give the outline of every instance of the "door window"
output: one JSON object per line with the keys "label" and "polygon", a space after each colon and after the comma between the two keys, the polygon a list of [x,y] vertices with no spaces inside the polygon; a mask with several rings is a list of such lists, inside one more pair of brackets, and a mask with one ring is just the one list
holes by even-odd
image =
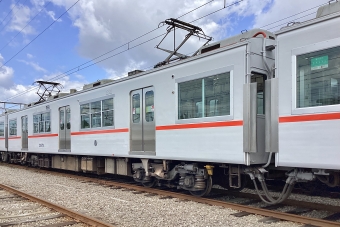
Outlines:
{"label": "door window", "polygon": [[133,123],[139,123],[140,121],[140,94],[134,94],[132,98],[132,119]]}
{"label": "door window", "polygon": [[145,94],[145,119],[147,122],[151,122],[154,121],[154,92],[152,91],[147,91]]}
{"label": "door window", "polygon": [[63,130],[64,130],[65,126],[64,111],[65,110],[60,110],[60,129]]}

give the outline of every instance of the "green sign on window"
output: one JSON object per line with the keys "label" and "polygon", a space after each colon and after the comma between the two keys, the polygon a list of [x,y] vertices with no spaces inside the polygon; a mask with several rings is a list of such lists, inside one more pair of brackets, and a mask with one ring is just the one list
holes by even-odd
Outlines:
{"label": "green sign on window", "polygon": [[316,57],[311,59],[311,70],[316,70],[326,68],[328,68],[328,56],[323,56],[319,57]]}

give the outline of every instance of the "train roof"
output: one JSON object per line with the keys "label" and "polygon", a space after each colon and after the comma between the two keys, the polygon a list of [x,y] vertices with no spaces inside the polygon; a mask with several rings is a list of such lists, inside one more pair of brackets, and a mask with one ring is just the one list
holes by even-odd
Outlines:
{"label": "train roof", "polygon": [[275,37],[275,34],[266,30],[262,29],[251,29],[253,30],[246,31],[241,33],[241,34],[230,37],[227,38],[217,42],[215,42],[211,44],[203,46],[199,51],[199,54],[202,54],[207,52],[213,50],[227,46],[240,42],[241,42],[254,37],[261,34],[266,38],[273,39],[274,41]]}
{"label": "train roof", "polygon": [[287,24],[287,26],[281,28],[279,31],[275,32],[275,35],[278,35],[307,26],[331,19],[332,18],[340,16],[340,2],[338,1],[337,1],[333,3],[328,3],[328,4],[321,7],[317,10],[316,18],[302,22],[291,22]]}

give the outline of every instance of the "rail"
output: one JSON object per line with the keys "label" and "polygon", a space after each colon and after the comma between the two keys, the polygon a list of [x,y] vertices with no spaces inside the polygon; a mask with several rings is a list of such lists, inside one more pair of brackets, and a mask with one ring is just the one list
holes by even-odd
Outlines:
{"label": "rail", "polygon": [[36,202],[52,209],[84,223],[92,226],[103,227],[114,227],[113,225],[104,222],[89,216],[81,214],[75,211],[69,209],[50,202],[34,196],[30,195],[26,193],[13,188],[2,184],[0,184],[0,188],[4,188],[3,189],[12,193],[28,199],[29,200]]}

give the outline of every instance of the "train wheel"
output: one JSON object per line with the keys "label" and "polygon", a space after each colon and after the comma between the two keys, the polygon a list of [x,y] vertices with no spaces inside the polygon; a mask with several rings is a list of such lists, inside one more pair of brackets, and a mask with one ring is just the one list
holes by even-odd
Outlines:
{"label": "train wheel", "polygon": [[211,191],[212,187],[212,177],[210,176],[208,176],[208,179],[206,181],[206,188],[204,190],[196,191],[190,191],[191,195],[199,197],[207,196]]}
{"label": "train wheel", "polygon": [[142,182],[142,185],[145,187],[151,188],[156,186],[156,185],[158,181],[157,179],[153,177],[150,182]]}

